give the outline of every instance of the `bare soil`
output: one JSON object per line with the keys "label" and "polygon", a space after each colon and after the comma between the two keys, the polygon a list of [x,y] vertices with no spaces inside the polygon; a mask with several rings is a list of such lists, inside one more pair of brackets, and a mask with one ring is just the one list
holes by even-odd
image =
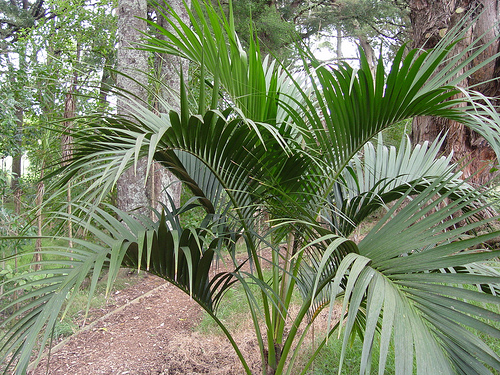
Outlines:
{"label": "bare soil", "polygon": [[[140,282],[118,292],[113,297],[114,302],[105,308],[90,311],[91,321],[81,331],[65,340],[52,349],[48,369],[46,356],[35,369],[30,371],[29,375],[56,374],[80,375],[99,374],[115,375],[138,374],[242,374],[243,370],[233,349],[225,336],[202,334],[193,330],[202,319],[202,309],[180,290],[157,277],[151,275],[142,278]],[[260,365],[255,341],[250,331],[239,334],[239,340],[248,352],[250,363],[255,355],[253,366],[257,370]]]}
{"label": "bare soil", "polygon": [[[188,295],[159,277],[147,275],[135,281],[131,280],[130,286],[114,293],[112,303],[103,308],[91,310],[86,323],[81,320],[76,323],[83,326],[82,330],[59,343],[51,351],[49,364],[47,368],[47,357],[43,358],[35,369],[31,369],[28,375],[92,375],[96,374],[117,375],[170,375],[179,374],[237,375],[244,374],[242,365],[228,340],[221,331],[217,334],[203,334],[196,330],[203,316],[202,310]],[[238,332],[232,333],[253,373],[259,373],[261,369],[261,360],[251,318],[238,323]],[[322,313],[315,320],[315,327],[318,332],[327,327],[327,313]],[[334,321],[340,314],[339,309],[334,308]],[[302,344],[302,350],[311,343],[311,339]],[[296,313],[293,306],[290,312],[292,316]]]}

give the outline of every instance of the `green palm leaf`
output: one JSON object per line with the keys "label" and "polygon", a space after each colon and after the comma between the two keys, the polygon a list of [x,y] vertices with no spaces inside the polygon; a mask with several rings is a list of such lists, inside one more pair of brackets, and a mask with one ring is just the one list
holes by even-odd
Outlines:
{"label": "green palm leaf", "polygon": [[[429,213],[440,205],[440,199],[432,199],[437,189],[448,183],[449,179],[443,178],[438,182],[433,183],[406,206],[396,205],[401,211],[394,215],[395,210],[389,213],[359,245],[360,254],[369,257],[372,280],[369,285],[361,285],[361,291],[380,294],[366,305],[367,322],[381,324],[381,351],[380,370],[382,370],[391,335],[396,351],[396,373],[412,373],[414,364],[412,359],[415,354],[417,374],[466,372],[463,363],[464,359],[477,373],[489,374],[486,364],[498,370],[500,366],[499,357],[480,340],[471,340],[471,332],[458,327],[462,324],[497,337],[500,331],[479,319],[486,317],[496,322],[500,315],[472,305],[471,301],[498,303],[498,297],[471,291],[456,283],[461,279],[463,284],[472,285],[482,283],[494,285],[498,283],[498,276],[464,272],[458,278],[456,273],[442,273],[439,269],[466,266],[471,263],[497,257],[499,252],[488,251],[460,252],[468,247],[476,245],[499,234],[493,233],[463,241],[451,242],[471,228],[467,226],[449,229],[456,221],[453,217],[469,199],[466,195],[459,199],[443,214],[443,210]],[[371,347],[373,338],[365,335],[364,354]],[[388,230],[392,233],[390,240],[386,237]],[[382,311],[380,298],[384,301]],[[347,333],[351,329],[346,325]],[[366,362],[370,356],[366,353]]]}
{"label": "green palm leaf", "polygon": [[[92,223],[83,222],[87,231],[92,234],[97,241],[89,241],[74,239],[75,248],[70,250],[64,246],[50,246],[42,249],[42,256],[47,259],[40,264],[46,268],[32,272],[32,276],[40,276],[20,286],[14,286],[24,275],[19,275],[2,282],[7,291],[2,297],[9,297],[18,291],[29,290],[23,293],[22,297],[2,307],[1,314],[10,311],[18,304],[22,305],[1,323],[7,328],[2,337],[0,350],[7,358],[12,354],[12,361],[3,364],[1,370],[6,373],[24,374],[31,360],[31,353],[39,349],[39,359],[45,345],[51,340],[55,324],[68,309],[85,279],[90,276],[89,303],[93,295],[102,270],[108,270],[108,291],[110,290],[120,267],[133,267],[146,270],[169,281],[187,293],[211,314],[215,316],[215,310],[225,291],[237,281],[231,273],[223,272],[209,278],[209,273],[215,252],[219,250],[222,244],[230,245],[235,243],[227,232],[222,232],[218,237],[210,238],[210,227],[195,230],[183,229],[174,214],[162,215],[158,222],[154,222],[145,217],[138,219],[113,207],[109,207],[121,220],[102,209],[89,206],[76,207],[81,211],[92,210]],[[58,214],[60,218],[82,224],[81,220],[74,216],[65,214]],[[211,220],[204,221],[210,225]]]}
{"label": "green palm leaf", "polygon": [[[450,161],[452,155],[439,157],[439,150],[445,138],[438,138],[431,145],[427,142],[412,149],[411,144],[408,138],[403,138],[398,150],[394,147],[389,148],[383,145],[380,135],[376,149],[371,142],[366,143],[362,152],[354,157],[349,165],[344,169],[329,198],[329,203],[323,217],[334,229],[348,236],[365,218],[379,208],[386,206],[390,201],[398,200],[403,193],[407,192],[408,187],[412,186],[415,194],[421,191],[437,178],[453,175],[452,171],[455,167]],[[455,174],[451,180],[449,188],[461,187],[458,193],[466,194],[473,188],[459,180],[460,174]],[[478,193],[476,199],[481,199]]]}

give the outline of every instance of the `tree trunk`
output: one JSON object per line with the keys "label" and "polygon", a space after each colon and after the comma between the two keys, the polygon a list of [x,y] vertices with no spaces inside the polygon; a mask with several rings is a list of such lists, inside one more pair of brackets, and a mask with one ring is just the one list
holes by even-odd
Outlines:
{"label": "tree trunk", "polygon": [[[176,111],[180,110],[178,96],[180,88],[180,74],[181,68],[186,78],[189,67],[187,60],[182,59],[176,56],[155,54],[155,69],[162,84],[159,90],[156,94],[163,98],[168,104],[170,108]],[[160,211],[162,208],[159,202],[169,202],[166,198],[164,189],[168,188],[168,194],[172,197],[174,204],[178,207],[180,206],[181,188],[181,184],[175,176],[165,168],[160,165],[155,163],[152,169],[151,181],[153,202],[157,201],[155,208]],[[183,22],[188,23],[189,19],[184,3],[179,0],[170,0],[169,4],[181,18]],[[158,15],[157,23],[168,30],[173,31],[170,25],[162,15]],[[155,110],[159,112],[166,112],[170,109],[160,107],[159,101],[155,99],[154,106]],[[160,5],[167,5],[165,1],[160,1]],[[190,7],[190,0],[185,5]],[[156,36],[162,38],[162,34]]]}
{"label": "tree trunk", "polygon": [[336,56],[339,62],[343,57],[342,45],[343,37],[342,32],[342,28],[339,26],[337,26],[336,31]]}
{"label": "tree trunk", "polygon": [[[146,32],[146,24],[144,20],[147,16],[147,0],[118,0],[118,27],[117,31],[118,39],[117,69],[120,73],[117,77],[117,86],[134,95],[139,99],[147,100],[146,86],[147,86],[148,55],[146,51],[133,49],[140,41],[142,32]],[[149,199],[144,186],[145,175],[147,168],[145,158],[138,161],[136,170],[132,167],[125,171],[117,182],[117,207],[125,211],[131,211],[138,208],[141,214],[148,214]],[[130,114],[132,110],[127,100],[119,95],[117,104],[118,108],[118,113],[123,115]],[[135,81],[126,77],[126,75],[133,77]]]}
{"label": "tree trunk", "polygon": [[[446,33],[464,17],[472,18],[479,15],[477,22],[469,31],[463,40],[456,44],[453,52],[458,53],[475,40],[485,33],[484,41],[497,39],[494,44],[473,62],[474,66],[499,51],[500,44],[498,40],[498,29],[493,25],[497,25],[500,19],[499,10],[499,0],[410,0],[411,18],[413,38],[413,47],[426,49],[433,48]],[[473,132],[463,125],[454,121],[426,116],[414,119],[412,126],[412,140],[415,145],[426,140],[432,141],[440,134],[447,132],[447,138],[441,149],[445,154],[454,153],[453,162],[459,162],[464,171],[463,178],[472,177],[471,181],[481,185],[486,183],[494,176],[490,171],[496,163],[496,157],[493,151],[484,138]],[[463,87],[500,77],[499,58],[495,62],[491,63],[470,76],[462,83]],[[498,80],[494,80],[479,86],[475,89],[488,96],[496,96],[500,94]]]}
{"label": "tree trunk", "polygon": [[16,135],[18,146],[15,153],[12,158],[12,173],[11,188],[13,192],[14,201],[15,207],[15,214],[20,216],[21,208],[21,200],[22,190],[20,182],[22,175],[22,133],[23,129],[24,113],[23,109],[18,107],[16,110],[16,114],[17,130]]}
{"label": "tree trunk", "polygon": [[108,57],[106,57],[106,61],[104,65],[100,84],[99,93],[99,105],[103,111],[107,105],[107,99],[108,95],[116,81],[116,74],[113,70]]}
{"label": "tree trunk", "polygon": [[359,35],[357,38],[362,49],[366,57],[370,70],[372,73],[372,75],[375,75],[375,69],[377,61],[373,48],[370,44],[366,36]]}
{"label": "tree trunk", "polygon": [[33,258],[34,266],[34,270],[36,271],[41,269],[41,264],[42,258],[41,254],[42,244],[41,235],[42,237],[42,226],[43,222],[42,215],[42,207],[43,199],[45,188],[44,179],[43,181],[44,173],[45,163],[42,163],[40,175],[40,180],[37,184],[37,192],[36,196],[35,203],[38,209],[36,214],[37,218],[37,237],[35,245],[35,250]]}
{"label": "tree trunk", "polygon": [[[68,93],[66,94],[64,116],[65,120],[64,123],[65,133],[62,137],[61,143],[62,151],[62,163],[64,167],[70,160],[73,154],[72,145],[72,138],[71,134],[72,122],[70,119],[74,117],[75,113],[75,107],[74,94],[77,78],[77,74],[75,73],[73,85]],[[71,198],[71,182],[68,180],[67,189],[67,211],[68,215],[72,215]],[[69,241],[69,247],[73,248],[72,233],[72,220],[68,217],[67,226],[67,230]]]}
{"label": "tree trunk", "polygon": [[[140,31],[146,31],[146,23],[136,17],[147,18],[147,2],[142,0],[120,0],[118,7],[118,35],[119,39],[118,58],[118,71],[129,75],[135,78],[137,82],[132,81],[120,73],[117,78],[117,85],[138,97],[145,100],[147,96],[145,88],[147,84],[147,78],[144,73],[148,71],[148,52],[129,49],[138,43],[142,37]],[[162,207],[160,202],[168,205],[167,192],[172,197],[176,206],[180,206],[180,184],[175,177],[159,164],[153,164],[145,186],[144,181],[147,168],[146,159],[140,159],[137,165],[137,169],[129,168],[119,179],[117,185],[117,207],[123,210],[129,211],[137,209],[137,213],[145,215],[150,213],[148,207],[153,207],[160,211]],[[155,66],[165,87],[178,91],[179,85],[178,73],[182,64],[177,58],[168,56],[156,57]],[[125,100],[119,98],[118,109],[120,114],[127,114],[131,111]],[[169,3],[176,9],[179,14],[188,17],[181,1],[173,1]],[[178,109],[178,100],[168,100],[173,109]],[[152,103],[160,113],[167,109],[160,108],[156,103]],[[165,98],[172,98],[171,93],[165,92]],[[187,66],[183,65],[183,70],[187,73]],[[160,18],[159,22],[166,23]]]}

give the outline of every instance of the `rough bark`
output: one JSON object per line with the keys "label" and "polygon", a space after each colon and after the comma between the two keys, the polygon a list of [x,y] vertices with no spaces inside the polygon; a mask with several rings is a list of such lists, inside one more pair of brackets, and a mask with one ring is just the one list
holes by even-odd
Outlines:
{"label": "rough bark", "polygon": [[[142,31],[146,31],[146,23],[143,19],[147,17],[147,0],[118,0],[118,45],[117,66],[120,73],[117,77],[117,86],[134,95],[139,99],[146,100],[147,96],[146,90],[147,80],[145,73],[148,69],[147,52],[132,48],[140,41]],[[137,170],[132,167],[125,171],[117,183],[117,207],[125,211],[129,211],[140,208],[140,213],[147,214],[147,209],[149,202],[144,186],[145,173],[147,169],[146,160],[142,159],[138,161]],[[132,108],[125,98],[119,96],[117,104],[119,114],[131,114]],[[130,79],[125,76],[133,76],[135,80]]]}
{"label": "rough bark", "polygon": [[[75,97],[76,85],[78,81],[78,76],[76,68],[74,72],[72,85],[70,89],[66,94],[65,100],[64,119],[65,117],[64,126],[65,132],[62,137],[61,143],[62,151],[62,166],[68,164],[73,154],[73,139],[71,135],[73,124],[72,118],[74,118],[76,106]],[[67,212],[70,217],[72,213],[71,198],[71,181],[69,181],[67,185]],[[67,230],[69,241],[68,245],[71,249],[73,245],[72,237],[73,239],[72,220],[67,220]],[[79,59],[80,54],[79,49],[77,46],[77,62]],[[42,167],[42,175],[43,173],[43,165]]]}
{"label": "rough bark", "polygon": [[[475,66],[498,51],[500,46],[498,39],[498,28],[492,26],[498,24],[499,18],[499,0],[410,0],[411,16],[413,39],[413,47],[426,49],[433,48],[446,33],[464,17],[472,18],[479,15],[479,19],[469,31],[463,40],[456,45],[453,52],[458,52],[485,33],[484,40],[497,39],[495,43],[472,63]],[[493,151],[484,138],[473,132],[461,124],[450,120],[427,117],[416,118],[412,125],[412,140],[415,145],[426,140],[432,141],[440,134],[447,132],[447,138],[441,150],[447,154],[454,152],[454,162],[459,162],[463,168],[464,178],[472,176],[472,181],[481,185],[487,183],[494,175],[489,171],[497,162]],[[488,80],[495,79],[490,82],[475,88],[487,96],[498,96],[500,93],[498,81],[500,60],[497,61],[489,64],[468,77],[466,81],[462,82],[462,86],[469,86]]]}
{"label": "rough bark", "polygon": [[[145,88],[148,80],[143,72],[148,72],[148,57],[147,52],[130,49],[140,41],[142,36],[139,32],[146,30],[146,23],[138,18],[147,18],[147,2],[143,0],[120,0],[118,6],[118,34],[119,38],[118,59],[118,71],[134,77],[138,82],[134,82],[120,73],[117,78],[117,85],[140,99],[147,100],[147,94]],[[173,175],[160,165],[155,163],[150,169],[150,173],[145,184],[145,173],[147,169],[146,160],[140,159],[136,169],[129,168],[117,182],[117,205],[120,209],[128,211],[137,209],[138,213],[145,215],[149,213],[148,207],[153,207],[160,211],[162,210],[161,202],[168,205],[167,192],[172,197],[176,206],[180,206],[180,199],[181,185]],[[185,73],[189,67],[177,57],[165,56],[155,56],[155,69],[164,86],[158,94],[163,96],[174,110],[178,109],[178,100],[176,96],[171,94],[178,92],[180,87],[179,74],[181,67]],[[174,0],[169,3],[180,16],[187,20],[188,18],[182,1]],[[127,101],[122,98],[118,102],[118,109],[120,114],[128,114],[132,110],[128,106]],[[155,103],[148,103],[153,105],[158,112],[165,112],[170,109],[161,108]],[[168,26],[167,22],[160,16],[158,22],[163,26]]]}
{"label": "rough bark", "polygon": [[[186,78],[189,66],[187,61],[176,56],[156,54],[154,61],[156,71],[163,85],[158,93],[168,104],[171,108],[162,108],[156,99],[154,105],[156,111],[161,112],[166,112],[171,109],[176,111],[180,109],[178,96],[180,87],[180,70]],[[180,207],[181,185],[176,177],[170,172],[155,162],[152,169],[151,193],[154,198],[166,203],[164,188],[168,187],[168,193],[172,198],[175,205]],[[189,17],[183,2],[179,0],[169,0],[169,4],[185,23],[189,23]],[[170,25],[164,17],[159,15],[157,21],[158,24],[170,31],[173,31]],[[160,5],[166,6],[166,1],[159,1]],[[161,211],[161,207],[158,202],[155,207]],[[190,1],[186,1],[186,6],[190,7]],[[162,38],[163,34],[156,37]]]}

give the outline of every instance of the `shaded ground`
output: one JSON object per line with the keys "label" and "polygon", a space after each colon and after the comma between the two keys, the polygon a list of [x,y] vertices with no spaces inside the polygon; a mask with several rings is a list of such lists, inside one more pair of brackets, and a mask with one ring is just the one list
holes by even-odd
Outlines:
{"label": "shaded ground", "polygon": [[[96,374],[117,375],[142,375],[157,374],[161,375],[186,374],[239,375],[245,373],[231,345],[224,335],[204,334],[198,332],[194,329],[201,321],[203,314],[201,308],[184,293],[172,285],[155,276],[147,275],[135,283],[113,295],[113,303],[104,308],[90,311],[90,320],[83,330],[60,343],[53,350],[48,371],[45,357],[35,370],[30,370],[29,375],[92,375]],[[251,319],[238,323],[238,331],[235,338],[253,373],[259,373],[261,369],[260,357]],[[314,322],[318,332],[327,327],[327,315],[322,313]],[[311,342],[308,338],[302,345],[303,350]],[[340,315],[340,311],[334,310],[334,320]],[[295,307],[289,312],[294,315]]]}
{"label": "shaded ground", "polygon": [[[203,335],[192,330],[202,318],[202,311],[188,296],[173,286],[154,276],[146,276],[140,283],[122,290],[114,296],[115,304],[91,313],[96,321],[89,327],[55,347],[50,359],[50,365],[47,373],[46,359],[42,360],[38,367],[30,372],[31,375],[51,374],[55,375],[124,374],[241,374],[243,371],[231,346],[223,336]],[[255,352],[254,341],[243,332],[240,339],[250,352]]]}

